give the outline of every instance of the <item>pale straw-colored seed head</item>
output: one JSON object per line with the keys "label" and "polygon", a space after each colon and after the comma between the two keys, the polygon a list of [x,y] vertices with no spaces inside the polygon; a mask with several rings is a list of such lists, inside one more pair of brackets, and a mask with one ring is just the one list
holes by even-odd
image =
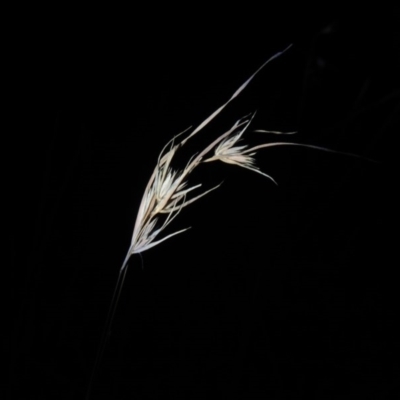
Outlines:
{"label": "pale straw-colored seed head", "polygon": [[[157,163],[144,192],[136,220],[130,248],[128,254],[141,253],[174,236],[190,228],[180,230],[158,239],[163,230],[170,224],[183,208],[197,200],[218,187],[219,185],[193,197],[188,198],[194,191],[203,185],[188,186],[188,179],[193,170],[202,163],[219,160],[231,164],[235,164],[272,178],[260,171],[255,165],[252,157],[260,146],[248,150],[247,145],[235,146],[253,119],[254,114],[241,118],[226,132],[220,136],[204,149],[190,159],[185,168],[179,170],[172,166],[173,159],[177,151],[191,138],[201,130],[217,116],[229,103],[237,97],[264,66],[288,49],[276,54],[264,63],[231,97],[228,101],[215,111],[184,139],[176,144],[176,139],[186,131],[181,133],[168,142],[159,155]],[[205,159],[213,150],[215,155]]]}

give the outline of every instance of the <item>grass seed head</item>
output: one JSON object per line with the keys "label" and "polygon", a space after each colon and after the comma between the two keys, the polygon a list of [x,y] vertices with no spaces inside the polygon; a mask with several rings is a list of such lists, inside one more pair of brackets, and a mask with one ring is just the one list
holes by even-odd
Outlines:
{"label": "grass seed head", "polygon": [[[193,170],[202,163],[219,160],[226,163],[240,166],[261,174],[273,180],[270,176],[266,175],[257,168],[253,156],[260,146],[250,149],[246,145],[236,146],[253,119],[255,114],[245,116],[237,121],[228,131],[221,135],[203,150],[191,158],[184,169],[178,170],[171,165],[177,151],[191,138],[200,131],[216,117],[225,107],[241,93],[254,77],[264,66],[288,49],[276,54],[268,60],[233,94],[229,100],[215,111],[192,131],[186,138],[176,143],[177,138],[181,136],[185,131],[176,136],[165,145],[158,158],[157,163],[144,192],[140,205],[134,228],[129,254],[140,253],[149,249],[178,234],[184,232],[187,228],[175,232],[156,240],[168,225],[173,221],[183,208],[199,199],[218,187],[214,187],[192,197],[188,198],[194,191],[203,185],[188,186],[188,179]],[[215,151],[213,156],[206,158],[211,151]]]}

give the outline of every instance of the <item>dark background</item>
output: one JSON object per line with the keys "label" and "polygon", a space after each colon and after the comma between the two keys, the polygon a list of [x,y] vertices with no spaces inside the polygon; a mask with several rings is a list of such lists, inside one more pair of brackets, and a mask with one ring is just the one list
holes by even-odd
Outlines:
{"label": "dark background", "polygon": [[[390,11],[373,19],[327,15],[288,18],[284,13],[262,15],[257,21],[239,13],[220,20],[193,22],[194,10],[175,20],[164,18],[143,20],[141,13],[96,20],[96,16],[59,27],[56,16],[50,28],[39,24],[25,35],[18,65],[22,105],[14,127],[17,151],[15,196],[12,297],[7,298],[12,319],[3,342],[3,359],[9,372],[5,395],[11,399],[84,399],[119,269],[128,249],[138,206],[160,150],[169,139],[191,125],[196,126],[227,99],[264,61],[293,42],[293,47],[263,70],[229,108],[181,152],[189,157],[244,115],[258,109],[252,128],[299,132],[289,139],[373,159],[374,161],[290,146],[259,150],[256,165],[276,179],[278,186],[257,174],[233,166],[213,164],[201,166],[191,181],[207,188],[224,181],[222,187],[184,210],[171,226],[171,231],[191,226],[189,231],[143,253],[144,269],[140,257],[133,256],[103,360],[93,386],[93,399],[390,399],[399,393],[398,261],[394,215],[398,162],[395,138],[399,131],[400,97],[400,36],[398,18]],[[283,138],[249,131],[243,136],[250,144]],[[22,119],[30,129],[22,129]]]}

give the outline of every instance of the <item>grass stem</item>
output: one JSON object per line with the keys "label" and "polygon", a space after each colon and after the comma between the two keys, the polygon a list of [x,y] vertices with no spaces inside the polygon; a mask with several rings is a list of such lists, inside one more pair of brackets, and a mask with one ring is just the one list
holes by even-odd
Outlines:
{"label": "grass stem", "polygon": [[101,339],[96,359],[89,383],[85,400],[89,400],[91,395],[92,386],[94,382],[97,373],[104,353],[107,342],[111,334],[111,328],[124,283],[128,268],[128,262],[131,255],[129,251],[119,271],[118,279],[116,284],[111,302],[106,321],[105,325]]}

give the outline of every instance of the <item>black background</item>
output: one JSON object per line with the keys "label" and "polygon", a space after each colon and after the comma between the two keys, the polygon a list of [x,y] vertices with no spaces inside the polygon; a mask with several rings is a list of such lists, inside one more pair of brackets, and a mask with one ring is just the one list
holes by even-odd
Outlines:
{"label": "black background", "polygon": [[[207,188],[224,181],[222,187],[184,210],[174,222],[171,231],[191,226],[189,231],[143,253],[144,269],[140,257],[133,255],[106,350],[93,386],[92,399],[126,399],[390,399],[399,393],[398,262],[394,215],[398,162],[395,139],[399,131],[400,91],[399,24],[393,12],[367,19],[323,14],[289,18],[285,13],[269,13],[250,18],[237,9],[237,14],[194,22],[195,8],[182,11],[182,18],[145,18],[140,12],[99,19],[95,16],[59,26],[55,15],[50,27],[39,24],[25,34],[16,72],[22,85],[20,111],[14,127],[18,157],[12,169],[16,177],[13,239],[13,295],[8,298],[12,317],[2,349],[9,376],[5,394],[11,399],[84,399],[119,269],[128,249],[139,202],[161,149],[171,137],[192,125],[196,126],[217,108],[269,57],[292,43],[294,47],[265,68],[225,112],[181,152],[187,158],[246,114],[259,109],[251,128],[299,132],[291,140],[355,154],[365,159],[288,146],[259,150],[256,165],[276,179],[278,186],[260,175],[230,165],[202,165],[191,180]],[[249,131],[243,137],[250,143],[261,143],[283,138]]]}

